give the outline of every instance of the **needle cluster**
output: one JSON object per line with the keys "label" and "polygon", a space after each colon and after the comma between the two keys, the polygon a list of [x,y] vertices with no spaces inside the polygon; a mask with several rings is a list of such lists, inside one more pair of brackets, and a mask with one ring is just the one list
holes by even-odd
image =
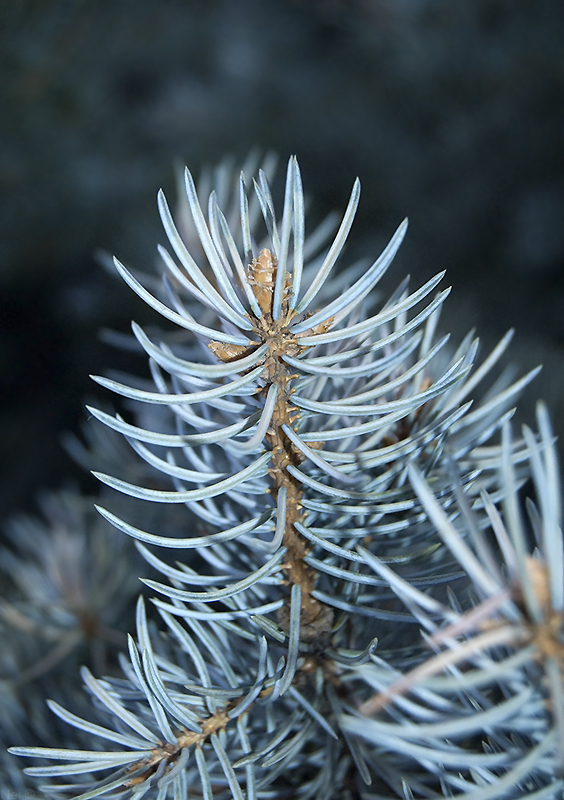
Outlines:
{"label": "needle cluster", "polygon": [[[138,462],[142,485],[126,474],[96,473],[105,486],[140,503],[97,506],[102,517],[131,539],[159,579],[143,579],[153,596],[150,615],[142,598],[121,677],[98,678],[85,668],[82,677],[95,709],[85,718],[51,701],[51,710],[82,737],[78,747],[13,747],[11,753],[58,762],[27,768],[25,773],[54,781],[43,788],[55,796],[125,798],[318,798],[442,798],[560,798],[564,716],[562,682],[563,565],[558,476],[547,413],[539,406],[539,433],[512,440],[510,422],[517,397],[537,371],[516,380],[490,374],[510,343],[511,332],[481,361],[473,334],[455,348],[436,334],[441,307],[450,290],[438,288],[444,272],[412,291],[404,280],[384,303],[373,292],[394,258],[408,227],[403,221],[380,256],[371,264],[355,264],[335,274],[361,196],[358,179],[331,241],[331,219],[306,237],[303,187],[297,160],[288,160],[282,214],[277,216],[265,164],[249,192],[243,172],[231,185],[231,172],[219,169],[213,190],[198,189],[186,170],[182,205],[175,220],[161,191],[157,202],[171,250],[159,247],[163,282],[135,274],[115,259],[116,270],[139,297],[174,327],[158,334],[132,324],[137,348],[148,355],[151,379],[94,377],[98,384],[125,399],[126,415],[89,408],[91,415],[125,439]],[[522,489],[532,475],[535,490],[522,517]]]}

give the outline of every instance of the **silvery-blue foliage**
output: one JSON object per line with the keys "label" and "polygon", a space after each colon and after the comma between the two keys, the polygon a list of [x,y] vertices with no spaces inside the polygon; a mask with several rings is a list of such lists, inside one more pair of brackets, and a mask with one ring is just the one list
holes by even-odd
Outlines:
{"label": "silvery-blue foliage", "polygon": [[134,552],[124,541],[117,540],[110,527],[94,511],[92,498],[83,497],[75,491],[68,490],[63,492],[44,494],[40,501],[44,518],[21,515],[10,520],[5,531],[7,543],[0,551],[0,572],[4,574],[7,584],[6,595],[0,598],[0,617],[13,635],[25,638],[27,646],[35,650],[34,657],[22,676],[22,663],[19,664],[19,684],[23,683],[48,671],[80,645],[88,645],[92,656],[103,669],[106,648],[124,642],[124,634],[118,632],[120,621],[138,590],[138,584],[131,568],[135,565]]}
{"label": "silvery-blue foliage", "polygon": [[[306,236],[304,193],[297,160],[288,160],[282,209],[278,216],[269,183],[269,160],[249,186],[250,163],[236,181],[226,167],[198,189],[189,171],[176,223],[162,192],[157,201],[170,248],[159,247],[163,281],[136,274],[114,260],[125,283],[174,327],[162,333],[132,325],[136,343],[148,355],[151,379],[95,377],[99,384],[124,398],[124,415],[90,408],[91,414],[127,441],[138,465],[136,472],[97,473],[104,485],[140,503],[116,508],[106,494],[99,514],[132,539],[159,579],[145,579],[156,615],[138,601],[136,638],[131,638],[121,677],[96,678],[85,668],[82,676],[96,711],[87,719],[51,702],[52,712],[82,733],[81,747],[15,747],[12,753],[56,760],[56,765],[29,767],[26,773],[53,780],[45,791],[77,797],[332,798],[556,798],[561,796],[562,686],[562,553],[558,478],[547,413],[539,410],[540,434],[512,441],[509,426],[517,397],[536,372],[514,381],[489,375],[509,344],[511,332],[483,359],[472,333],[458,347],[436,333],[447,290],[439,288],[443,272],[412,291],[404,280],[385,302],[372,299],[407,230],[402,222],[377,260],[335,273],[359,202],[360,184],[356,181],[345,213],[336,227],[331,219]],[[530,500],[527,524],[521,520],[519,489],[533,474],[537,506]]]}

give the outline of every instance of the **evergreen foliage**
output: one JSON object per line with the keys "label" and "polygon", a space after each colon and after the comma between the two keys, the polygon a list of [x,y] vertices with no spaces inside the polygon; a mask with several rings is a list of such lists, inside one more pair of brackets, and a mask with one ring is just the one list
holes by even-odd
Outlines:
{"label": "evergreen foliage", "polygon": [[442,272],[414,291],[403,280],[385,303],[373,291],[395,257],[408,225],[403,221],[378,259],[333,274],[354,219],[361,188],[356,180],[346,211],[331,240],[331,218],[306,237],[302,182],[296,158],[289,159],[282,212],[278,218],[268,179],[273,165],[267,160],[250,188],[225,165],[197,188],[188,170],[176,223],[161,192],[157,201],[172,253],[160,246],[162,281],[136,274],[115,259],[115,267],[127,284],[174,327],[150,332],[133,323],[136,346],[148,355],[151,378],[95,377],[98,384],[125,398],[123,414],[89,408],[92,415],[127,441],[132,455],[104,460],[113,474],[97,472],[104,487],[100,516],[132,540],[156,577],[142,579],[153,594],[150,612],[139,598],[134,635],[119,674],[96,678],[86,666],[81,674],[94,709],[78,714],[51,700],[50,709],[68,727],[64,742],[10,748],[15,755],[54,760],[56,765],[26,767],[25,774],[50,780],[44,790],[55,797],[256,798],[441,798],[561,798],[564,731],[563,662],[564,561],[560,523],[559,479],[547,411],[538,406],[538,435],[525,427],[522,438],[512,439],[511,419],[517,397],[537,371],[513,381],[507,373],[490,377],[510,342],[511,332],[481,361],[473,333],[455,348],[436,333],[447,290],[438,290]]}

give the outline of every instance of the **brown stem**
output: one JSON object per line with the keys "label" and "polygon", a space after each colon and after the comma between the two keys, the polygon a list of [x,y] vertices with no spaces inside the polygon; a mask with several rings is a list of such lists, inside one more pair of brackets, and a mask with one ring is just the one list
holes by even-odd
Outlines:
{"label": "brown stem", "polygon": [[[252,317],[254,333],[268,349],[263,361],[264,368],[262,393],[265,398],[271,386],[276,385],[278,389],[277,399],[266,439],[272,453],[270,472],[273,484],[271,491],[276,503],[281,487],[286,489],[286,516],[283,543],[286,549],[286,559],[283,568],[290,586],[295,584],[301,587],[301,606],[300,639],[307,641],[327,635],[332,628],[334,613],[331,608],[312,597],[316,582],[316,573],[304,562],[311,546],[296,530],[296,522],[304,523],[305,515],[302,506],[302,487],[288,471],[288,466],[300,464],[304,457],[282,430],[284,425],[292,427],[299,416],[298,409],[291,404],[292,382],[297,376],[283,360],[284,355],[297,356],[306,349],[298,343],[289,326],[296,312],[289,308],[288,297],[291,279],[287,275],[279,320],[273,320],[273,300],[277,268],[276,258],[265,248],[249,267],[248,278],[262,313],[261,318]],[[209,347],[220,360],[234,362],[248,353],[248,349],[234,347],[211,341]],[[280,612],[278,620],[282,628],[289,629],[289,600]],[[330,327],[331,320],[302,335],[324,332]]]}

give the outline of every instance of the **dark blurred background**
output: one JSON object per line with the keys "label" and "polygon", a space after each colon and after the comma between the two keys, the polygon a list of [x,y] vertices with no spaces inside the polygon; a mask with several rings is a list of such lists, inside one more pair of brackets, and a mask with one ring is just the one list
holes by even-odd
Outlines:
{"label": "dark blurred background", "polygon": [[159,186],[174,194],[174,162],[185,162],[195,171],[229,154],[242,159],[251,147],[298,154],[315,221],[333,209],[344,209],[355,175],[362,177],[363,194],[349,255],[374,255],[406,214],[411,218],[410,232],[387,285],[395,285],[409,270],[416,285],[444,267],[454,288],[442,324],[460,338],[474,325],[490,346],[512,325],[518,330],[510,355],[524,370],[543,362],[544,370],[525,396],[523,415],[531,420],[536,397],[547,399],[559,434],[564,437],[564,5],[561,0],[100,0],[16,0],[0,3],[0,355],[2,398],[0,422],[0,513],[30,508],[40,486],[57,487],[75,468],[60,446],[60,432],[80,430],[85,396],[97,394],[86,376],[120,360],[96,336],[103,325],[128,331],[130,318],[143,319],[142,303],[97,265],[92,253],[101,246],[138,268],[152,269],[156,244],[163,240],[154,197]]}

